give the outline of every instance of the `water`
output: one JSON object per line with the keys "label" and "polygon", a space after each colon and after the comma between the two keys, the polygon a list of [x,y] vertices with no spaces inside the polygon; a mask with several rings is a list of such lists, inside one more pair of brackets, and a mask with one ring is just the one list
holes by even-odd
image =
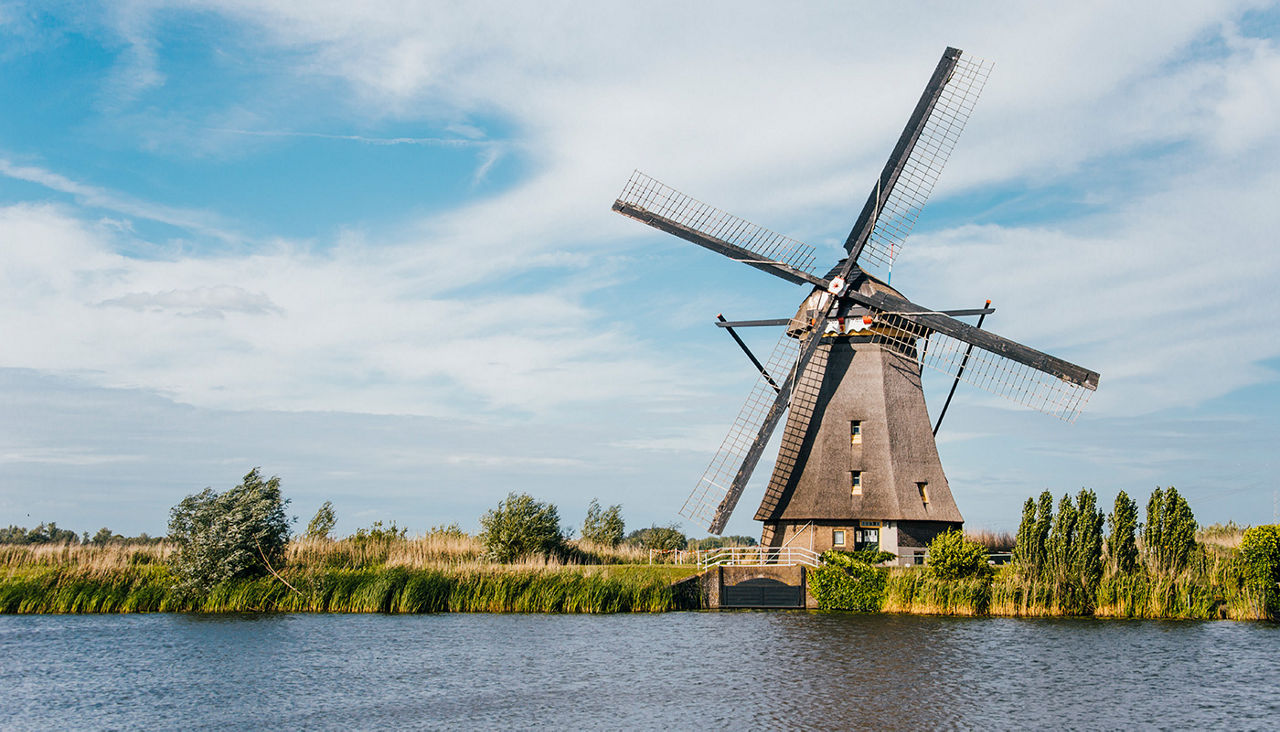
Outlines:
{"label": "water", "polygon": [[563,728],[567,729],[822,728],[1277,728],[1280,721],[1280,627],[1261,623],[982,619],[842,615],[796,612],[728,612],[600,616],[494,615],[0,616],[0,725],[6,729],[89,728]]}

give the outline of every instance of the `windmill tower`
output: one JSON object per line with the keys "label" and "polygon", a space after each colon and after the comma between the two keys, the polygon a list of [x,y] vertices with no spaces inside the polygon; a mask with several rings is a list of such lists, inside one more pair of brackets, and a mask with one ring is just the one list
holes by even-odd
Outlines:
{"label": "windmill tower", "polygon": [[[1071,422],[1098,385],[1099,374],[980,329],[991,308],[939,311],[913,303],[888,284],[892,266],[947,160],[989,74],[989,65],[948,47],[939,62],[845,242],[846,255],[824,274],[815,269],[817,250],[692,199],[637,171],[613,205],[614,211],[811,290],[792,318],[716,323],[730,332],[761,375],[715,457],[679,513],[706,524],[711,533],[721,534],[775,429],[789,411],[774,469],[755,518],[763,523],[762,545],[805,545],[816,550],[878,547],[897,555],[899,563],[917,563],[933,535],[963,523],[943,471],[934,439],[938,424],[931,425],[920,381],[924,365],[953,377],[952,393],[960,380]],[[769,359],[761,364],[734,332],[735,327],[786,326]],[[956,318],[980,315],[976,327]]]}

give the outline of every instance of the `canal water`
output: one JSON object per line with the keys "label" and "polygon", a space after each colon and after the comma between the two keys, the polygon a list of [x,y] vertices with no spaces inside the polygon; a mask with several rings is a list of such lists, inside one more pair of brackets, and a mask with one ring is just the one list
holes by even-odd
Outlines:
{"label": "canal water", "polygon": [[1263,623],[984,619],[791,612],[710,612],[603,616],[526,615],[0,616],[0,727],[6,729],[259,728],[316,729],[431,728],[695,729],[1176,728],[1274,729],[1280,726],[1280,626]]}

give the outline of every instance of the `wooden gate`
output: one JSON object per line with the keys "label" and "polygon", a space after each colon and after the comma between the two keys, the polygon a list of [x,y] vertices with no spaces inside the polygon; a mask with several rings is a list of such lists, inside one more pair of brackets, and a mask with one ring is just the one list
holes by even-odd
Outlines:
{"label": "wooden gate", "polygon": [[772,578],[755,578],[732,585],[723,586],[720,606],[726,608],[804,608],[803,587],[793,586]]}

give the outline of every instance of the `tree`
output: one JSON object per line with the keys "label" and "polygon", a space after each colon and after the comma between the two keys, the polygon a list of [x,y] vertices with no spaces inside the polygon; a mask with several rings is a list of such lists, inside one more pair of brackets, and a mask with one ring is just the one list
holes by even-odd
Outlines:
{"label": "tree", "polygon": [[1049,551],[1049,539],[1054,518],[1053,509],[1053,495],[1047,490],[1042,492],[1038,499],[1036,519],[1033,528],[1030,555],[1035,561],[1034,568],[1038,576],[1043,576],[1050,562]]}
{"label": "tree", "polygon": [[1035,539],[1036,513],[1036,501],[1030,497],[1024,503],[1022,516],[1016,537],[1013,553],[1013,562],[1033,574],[1038,574],[1040,558],[1036,553]]}
{"label": "tree", "polygon": [[266,574],[270,567],[282,563],[291,521],[284,511],[289,500],[282,498],[279,477],[273,477],[264,481],[256,467],[245,475],[241,484],[220,494],[210,488],[186,498],[170,511],[169,538],[176,546],[171,562],[181,588],[197,592],[206,591],[222,581]]}
{"label": "tree", "polygon": [[1052,577],[1059,582],[1066,579],[1071,573],[1074,562],[1075,544],[1078,513],[1069,495],[1064,494],[1058,505],[1058,513],[1053,523],[1048,548],[1048,564]]}
{"label": "tree", "polygon": [[1146,522],[1143,528],[1143,547],[1149,563],[1154,571],[1159,565],[1160,548],[1163,543],[1163,523],[1162,518],[1164,510],[1163,505],[1164,494],[1162,488],[1156,487],[1150,495],[1146,509]]}
{"label": "tree", "polygon": [[602,510],[597,500],[593,498],[589,505],[582,529],[582,538],[588,541],[602,546],[615,547],[622,541],[625,530],[625,525],[621,515],[621,505],[612,505],[608,509]]}
{"label": "tree", "polygon": [[968,540],[960,530],[952,529],[937,535],[929,545],[928,556],[928,566],[931,573],[940,579],[955,580],[989,573],[988,553],[985,547],[980,544]]}
{"label": "tree", "polygon": [[1107,550],[1116,572],[1130,573],[1136,570],[1138,554],[1136,541],[1137,513],[1136,503],[1122,490],[1117,494],[1113,511],[1108,518],[1110,534],[1107,540]]}
{"label": "tree", "polygon": [[307,539],[325,540],[330,538],[330,534],[336,523],[336,513],[331,502],[326,500],[320,507],[309,523],[305,535]]}
{"label": "tree", "polygon": [[1176,574],[1185,568],[1195,547],[1195,536],[1197,524],[1187,501],[1172,486],[1163,491],[1157,487],[1153,492],[1147,508],[1147,525],[1144,529],[1144,545],[1154,571],[1165,574]]}
{"label": "tree", "polygon": [[631,532],[627,537],[627,543],[646,549],[651,549],[667,551],[678,549],[685,549],[688,545],[688,539],[679,529],[677,524],[672,524],[668,526],[662,527],[656,525]]}
{"label": "tree", "polygon": [[1077,496],[1077,526],[1074,561],[1075,570],[1089,597],[1094,597],[1102,574],[1103,513],[1097,508],[1096,494],[1092,490],[1082,489]]}
{"label": "tree", "polygon": [[538,554],[546,556],[560,551],[565,540],[559,525],[558,510],[554,505],[535,501],[530,495],[512,493],[496,507],[480,518],[481,532],[480,538],[490,558],[497,562],[508,563],[527,555]]}
{"label": "tree", "polygon": [[91,540],[94,545],[103,546],[114,541],[123,541],[123,537],[113,533],[108,527],[101,527]]}

